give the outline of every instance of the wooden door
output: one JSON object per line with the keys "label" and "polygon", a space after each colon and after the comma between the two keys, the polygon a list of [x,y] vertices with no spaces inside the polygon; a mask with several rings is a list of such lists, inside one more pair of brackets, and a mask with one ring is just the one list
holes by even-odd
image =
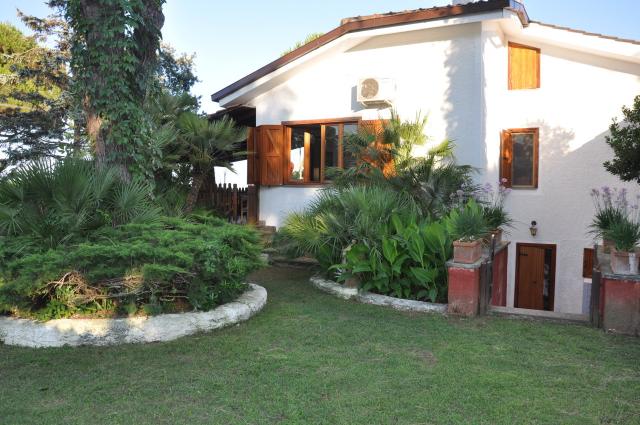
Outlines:
{"label": "wooden door", "polygon": [[[517,251],[516,280],[516,298],[515,307],[528,309],[545,310],[545,307],[550,310],[554,309],[552,304],[554,287],[553,277],[555,273],[554,259],[555,257],[555,248],[543,245],[523,244],[517,244]],[[547,306],[545,306],[545,276],[547,280]],[[545,274],[545,265],[546,267],[546,277]]]}

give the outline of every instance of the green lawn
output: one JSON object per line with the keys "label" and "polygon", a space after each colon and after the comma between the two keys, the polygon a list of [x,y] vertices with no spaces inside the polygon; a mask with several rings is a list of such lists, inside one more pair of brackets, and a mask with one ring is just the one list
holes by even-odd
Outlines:
{"label": "green lawn", "polygon": [[435,315],[411,314],[341,300],[320,292],[307,284],[308,272],[273,268],[257,272],[252,279],[268,288],[269,302],[263,311],[248,322],[228,329],[166,343],[101,348],[93,347],[32,350],[0,345],[0,424],[456,424],[640,424],[640,340],[612,335],[585,327],[493,318],[470,319],[446,318]]}

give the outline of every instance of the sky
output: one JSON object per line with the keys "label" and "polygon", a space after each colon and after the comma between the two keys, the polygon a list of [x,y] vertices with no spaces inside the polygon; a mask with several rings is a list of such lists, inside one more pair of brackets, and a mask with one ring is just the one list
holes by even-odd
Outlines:
{"label": "sky", "polygon": [[[201,97],[201,105],[204,112],[211,113],[218,109],[218,105],[210,100],[210,95],[277,58],[286,50],[311,33],[329,31],[339,25],[341,19],[346,17],[437,6],[449,4],[449,0],[198,0],[167,0],[164,7],[165,23],[163,29],[163,39],[181,53],[195,54],[196,73],[201,81],[194,86],[193,93]],[[530,19],[608,35],[640,40],[640,0],[524,0]],[[16,7],[28,14],[45,16],[51,13],[44,0],[0,0],[0,21],[9,22],[28,32],[16,16]],[[236,164],[236,173],[216,167],[216,181],[235,183],[246,186],[246,160]]]}
{"label": "sky", "polygon": [[[218,106],[209,99],[211,94],[275,59],[284,51],[313,32],[326,32],[338,26],[341,18],[346,17],[448,4],[448,0],[262,0],[168,0],[164,7],[165,21],[162,38],[179,52],[196,53],[196,73],[201,81],[194,87],[194,94],[201,96],[202,107],[205,112],[214,112]],[[530,19],[615,36],[640,40],[640,0],[524,0]],[[0,0],[0,21],[9,22],[26,31],[17,18],[15,11],[18,7],[29,15],[44,16],[51,12],[43,0]]]}

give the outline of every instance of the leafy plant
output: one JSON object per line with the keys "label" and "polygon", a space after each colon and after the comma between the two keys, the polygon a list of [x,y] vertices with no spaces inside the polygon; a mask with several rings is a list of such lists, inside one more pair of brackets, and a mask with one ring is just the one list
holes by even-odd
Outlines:
{"label": "leafy plant", "polygon": [[320,192],[316,198],[304,211],[290,214],[287,218],[274,243],[285,253],[294,256],[308,254],[314,256],[326,271],[331,266],[342,261],[343,250],[355,241],[379,240],[380,236],[394,213],[418,214],[417,207],[410,197],[383,187],[371,186],[353,186],[342,188],[329,188]]}
{"label": "leafy plant", "polygon": [[246,275],[261,265],[259,235],[248,227],[230,225],[216,218],[195,216],[190,219],[163,218],[153,223],[134,223],[113,227],[104,227],[89,234],[85,241],[45,250],[24,242],[24,235],[0,246],[0,260],[3,265],[0,275],[0,310],[43,319],[61,317],[106,309],[112,312],[116,310],[157,312],[174,310],[181,305],[198,310],[204,310],[237,297],[244,289]]}
{"label": "leafy plant", "polygon": [[467,192],[473,191],[474,187],[471,180],[471,175],[474,170],[471,166],[457,164],[453,155],[454,147],[453,141],[446,140],[428,150],[425,155],[416,155],[415,149],[425,145],[429,139],[425,134],[427,118],[418,113],[414,120],[404,121],[393,111],[391,119],[384,124],[380,132],[364,127],[357,133],[344,138],[346,155],[356,158],[355,164],[343,170],[332,168],[329,172],[337,187],[346,187],[354,184],[383,186],[410,196],[419,207],[422,214],[438,217],[445,216],[455,203],[453,194],[462,189]]}
{"label": "leafy plant", "polygon": [[448,224],[450,233],[454,239],[466,242],[471,242],[482,238],[488,234],[491,230],[485,220],[483,209],[475,200],[471,199],[461,208],[452,210],[450,214]]}
{"label": "leafy plant", "polygon": [[383,227],[377,238],[356,242],[345,250],[344,261],[331,267],[337,271],[337,279],[342,282],[355,276],[361,283],[361,289],[408,299],[429,300],[434,302],[446,300],[447,276],[445,263],[451,254],[451,241],[444,224],[423,219],[417,221],[415,215],[405,214],[394,214],[391,218],[391,224]]}
{"label": "leafy plant", "polygon": [[230,158],[240,142],[246,138],[246,129],[242,127],[237,127],[234,121],[227,117],[211,122],[207,118],[188,112],[180,116],[178,123],[178,127],[188,145],[187,154],[191,167],[191,188],[185,204],[185,212],[191,212],[196,204],[199,193],[206,177],[212,174],[215,166],[220,166],[232,169]]}

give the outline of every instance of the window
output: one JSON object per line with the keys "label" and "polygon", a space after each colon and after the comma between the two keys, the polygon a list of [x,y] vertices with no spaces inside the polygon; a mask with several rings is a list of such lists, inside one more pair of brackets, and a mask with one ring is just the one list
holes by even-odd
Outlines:
{"label": "window", "polygon": [[538,157],[539,131],[536,127],[529,129],[519,129],[505,130],[502,135],[500,177],[506,180],[505,186],[515,188],[537,188],[538,184]]}
{"label": "window", "polygon": [[508,85],[510,90],[536,89],[540,87],[540,49],[535,48],[514,43],[509,43],[508,47],[509,55]]}
{"label": "window", "polygon": [[311,183],[322,183],[328,180],[325,174],[328,168],[350,166],[355,162],[355,158],[345,158],[343,142],[345,136],[358,131],[358,122],[341,122],[329,123],[318,123],[300,124],[290,123],[286,126],[289,145],[288,164],[288,169],[285,182],[292,184]]}

